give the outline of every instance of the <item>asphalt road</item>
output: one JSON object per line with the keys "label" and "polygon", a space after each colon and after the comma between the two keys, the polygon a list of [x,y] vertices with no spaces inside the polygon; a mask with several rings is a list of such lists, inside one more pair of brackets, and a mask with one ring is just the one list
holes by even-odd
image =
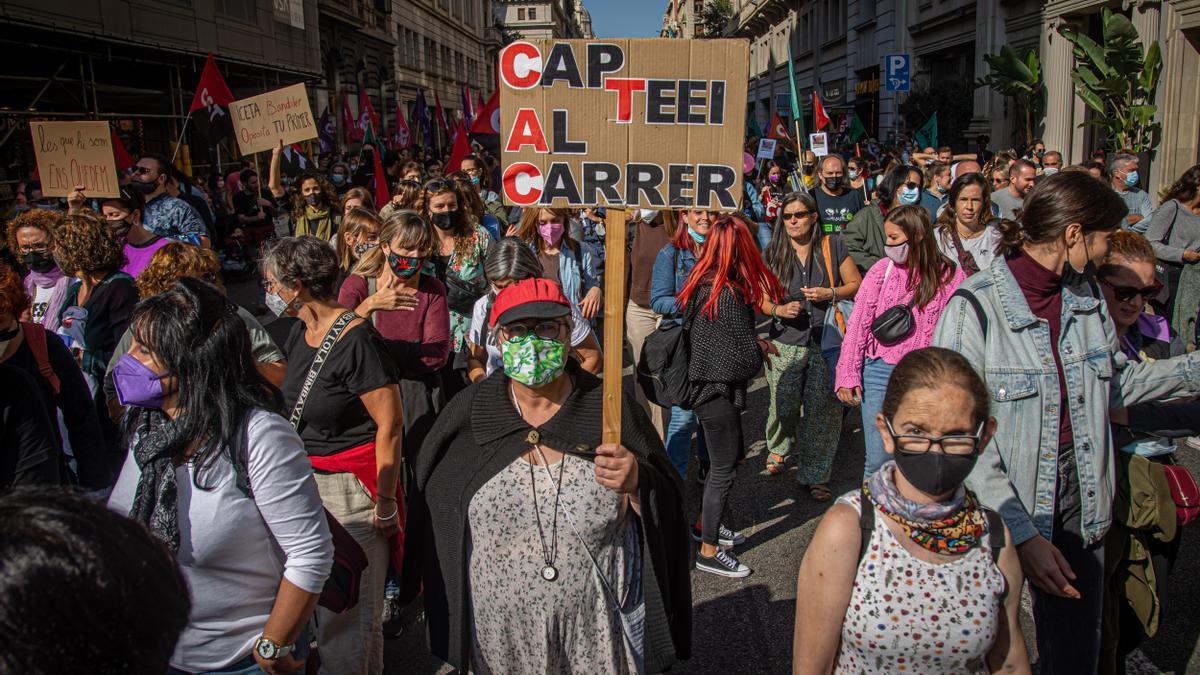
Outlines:
{"label": "asphalt road", "polygon": [[[796,485],[792,472],[772,477],[765,470],[764,434],[768,399],[764,379],[753,382],[747,408],[742,418],[744,436],[750,447],[746,463],[738,471],[724,523],[748,536],[747,542],[736,550],[739,559],[755,571],[745,579],[730,579],[693,571],[693,658],[674,669],[682,673],[787,673],[791,666],[791,646],[796,597],[796,577],[801,558],[828,503],[818,504]],[[1195,610],[1200,607],[1200,538],[1195,525],[1181,529],[1183,540],[1177,563],[1167,586],[1165,616],[1158,635],[1143,645],[1127,662],[1129,673],[1200,673],[1200,619]],[[405,634],[386,642],[386,673],[419,675],[450,672],[447,666],[428,652],[420,619]],[[836,496],[858,487],[863,466],[863,440],[858,415],[847,415],[829,486]],[[253,306],[260,291],[256,281],[231,282],[230,295],[243,306]],[[687,498],[689,514],[694,517],[699,508],[701,489],[693,471],[688,482]],[[1176,455],[1181,464],[1200,477],[1200,453],[1184,448]],[[1030,620],[1026,613],[1024,626],[1031,656],[1035,655]],[[625,387],[634,386],[631,377],[625,377]]]}

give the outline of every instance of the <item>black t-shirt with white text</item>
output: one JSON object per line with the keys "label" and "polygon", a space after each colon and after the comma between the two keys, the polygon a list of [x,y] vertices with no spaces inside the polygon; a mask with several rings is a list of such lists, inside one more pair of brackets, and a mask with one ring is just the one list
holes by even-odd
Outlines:
{"label": "black t-shirt with white text", "polygon": [[819,187],[812,191],[816,199],[819,215],[819,221],[826,233],[841,232],[857,212],[865,206],[862,194],[859,190],[851,189],[840,195],[835,196],[827,194],[824,190]]}

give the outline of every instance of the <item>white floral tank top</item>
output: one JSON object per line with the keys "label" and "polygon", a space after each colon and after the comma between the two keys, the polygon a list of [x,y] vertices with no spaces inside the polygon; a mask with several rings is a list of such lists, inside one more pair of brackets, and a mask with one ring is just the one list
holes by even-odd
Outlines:
{"label": "white floral tank top", "polygon": [[[877,511],[868,549],[859,564],[850,601],[843,622],[836,673],[988,673],[985,657],[995,640],[1004,617],[1005,578],[992,559],[990,547],[985,544],[945,564],[935,564],[913,557],[885,524],[886,516]],[[861,509],[861,492],[857,491],[839,497],[839,502]]]}

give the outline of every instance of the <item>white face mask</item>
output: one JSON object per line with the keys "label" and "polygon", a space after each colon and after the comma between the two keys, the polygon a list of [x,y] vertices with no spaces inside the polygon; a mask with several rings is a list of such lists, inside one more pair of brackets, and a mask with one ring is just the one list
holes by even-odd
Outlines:
{"label": "white face mask", "polygon": [[271,312],[277,316],[285,316],[289,307],[289,303],[282,299],[280,295],[276,293],[267,293],[265,296],[265,304]]}

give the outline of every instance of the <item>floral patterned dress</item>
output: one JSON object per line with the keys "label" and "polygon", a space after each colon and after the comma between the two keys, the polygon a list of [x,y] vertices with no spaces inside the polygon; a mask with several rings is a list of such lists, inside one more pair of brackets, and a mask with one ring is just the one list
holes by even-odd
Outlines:
{"label": "floral patterned dress", "polygon": [[[465,256],[460,256],[457,249],[451,254],[447,263],[445,273],[465,282],[476,282],[483,279],[486,251],[492,239],[483,226],[476,226]],[[470,313],[462,313],[450,307],[451,354],[461,352],[467,349],[468,336],[473,318]],[[430,260],[421,271],[431,276],[438,277],[438,271]]]}
{"label": "floral patterned dress", "polygon": [[[990,547],[982,545],[945,563],[930,563],[911,556],[884,521],[887,517],[878,511],[868,550],[860,563],[842,628],[841,640],[835,673],[989,673],[984,657],[993,645],[1004,617],[1005,577],[993,561]],[[856,491],[840,497],[838,502],[861,510],[861,491]]]}

